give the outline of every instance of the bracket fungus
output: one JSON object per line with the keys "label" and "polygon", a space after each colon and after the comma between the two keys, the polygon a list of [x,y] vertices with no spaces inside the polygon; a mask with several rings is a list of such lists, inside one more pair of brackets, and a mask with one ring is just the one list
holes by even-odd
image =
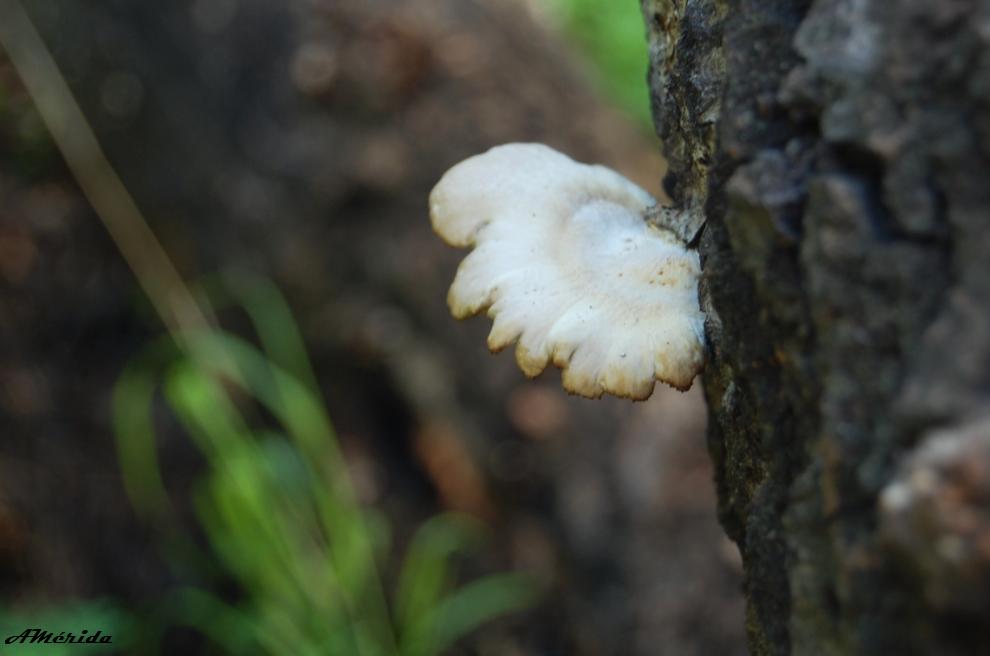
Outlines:
{"label": "bracket fungus", "polygon": [[698,301],[699,257],[674,235],[643,220],[656,201],[646,192],[609,168],[579,163],[541,144],[506,144],[457,164],[444,175],[430,195],[430,215],[434,231],[451,246],[475,248],[461,263],[447,297],[450,310],[458,320],[486,311],[494,321],[487,343],[494,353],[518,341],[515,360],[526,375],[534,378],[551,362],[561,368],[563,385],[570,392],[595,399],[606,393],[638,400],[650,397],[657,379],[685,391],[703,364],[703,316]]}

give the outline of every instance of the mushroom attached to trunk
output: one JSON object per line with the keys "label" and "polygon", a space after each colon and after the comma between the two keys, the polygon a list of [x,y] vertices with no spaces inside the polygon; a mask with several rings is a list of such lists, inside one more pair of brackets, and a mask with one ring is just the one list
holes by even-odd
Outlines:
{"label": "mushroom attached to trunk", "polygon": [[675,236],[644,221],[644,215],[656,202],[648,193],[608,168],[578,163],[541,144],[507,144],[468,159],[450,169],[432,191],[429,202],[432,225],[439,236],[453,246],[475,248],[462,262],[447,297],[451,313],[460,319],[485,311],[495,321],[487,342],[494,353],[518,341],[515,358],[525,375],[535,377],[551,362],[561,368],[564,389],[594,399],[606,393],[638,400],[650,397],[656,379],[685,391],[703,364],[703,318],[698,301],[699,257]]}

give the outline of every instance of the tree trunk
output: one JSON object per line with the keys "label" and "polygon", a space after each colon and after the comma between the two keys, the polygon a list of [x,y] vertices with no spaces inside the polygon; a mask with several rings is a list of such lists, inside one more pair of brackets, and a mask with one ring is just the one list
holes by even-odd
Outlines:
{"label": "tree trunk", "polygon": [[715,463],[722,525],[743,551],[750,648],[756,654],[976,654],[990,642],[990,422],[990,229],[990,2],[975,0],[642,0],[651,42],[651,86],[656,127],[671,165],[665,188],[680,208],[697,210],[707,221],[698,239],[704,270],[702,294],[710,352],[704,379],[710,410],[709,448]]}

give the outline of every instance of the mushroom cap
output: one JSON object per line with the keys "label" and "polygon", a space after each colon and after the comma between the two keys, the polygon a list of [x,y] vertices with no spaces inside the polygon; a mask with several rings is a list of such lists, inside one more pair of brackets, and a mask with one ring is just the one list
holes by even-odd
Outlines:
{"label": "mushroom cap", "polygon": [[609,168],[578,163],[542,144],[506,144],[461,162],[445,174],[430,195],[430,216],[435,233],[455,247],[475,247],[461,263],[448,295],[449,310],[459,320],[484,311],[495,321],[487,342],[494,353],[517,341],[516,360],[526,376],[535,377],[551,362],[562,368],[563,386],[570,392],[597,399],[604,393],[635,399],[649,398],[657,379],[685,391],[703,364],[703,315],[699,308],[697,286],[701,268],[697,252],[685,248],[675,237],[644,222],[643,215],[656,201],[646,192]]}

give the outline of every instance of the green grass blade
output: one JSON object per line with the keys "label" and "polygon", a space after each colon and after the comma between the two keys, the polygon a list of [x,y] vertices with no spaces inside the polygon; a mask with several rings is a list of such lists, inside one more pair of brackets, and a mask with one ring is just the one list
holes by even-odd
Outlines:
{"label": "green grass blade", "polygon": [[168,362],[178,357],[178,351],[173,341],[167,338],[158,341],[140,357],[127,366],[114,387],[112,404],[114,432],[125,490],[132,503],[139,512],[162,518],[170,509],[170,505],[158,462],[152,413],[158,370]]}
{"label": "green grass blade", "polygon": [[431,624],[433,638],[433,653],[441,653],[448,649],[457,641],[483,624],[497,617],[527,608],[535,602],[539,595],[539,588],[530,575],[517,573],[491,575],[464,585],[443,599],[427,622]]}

